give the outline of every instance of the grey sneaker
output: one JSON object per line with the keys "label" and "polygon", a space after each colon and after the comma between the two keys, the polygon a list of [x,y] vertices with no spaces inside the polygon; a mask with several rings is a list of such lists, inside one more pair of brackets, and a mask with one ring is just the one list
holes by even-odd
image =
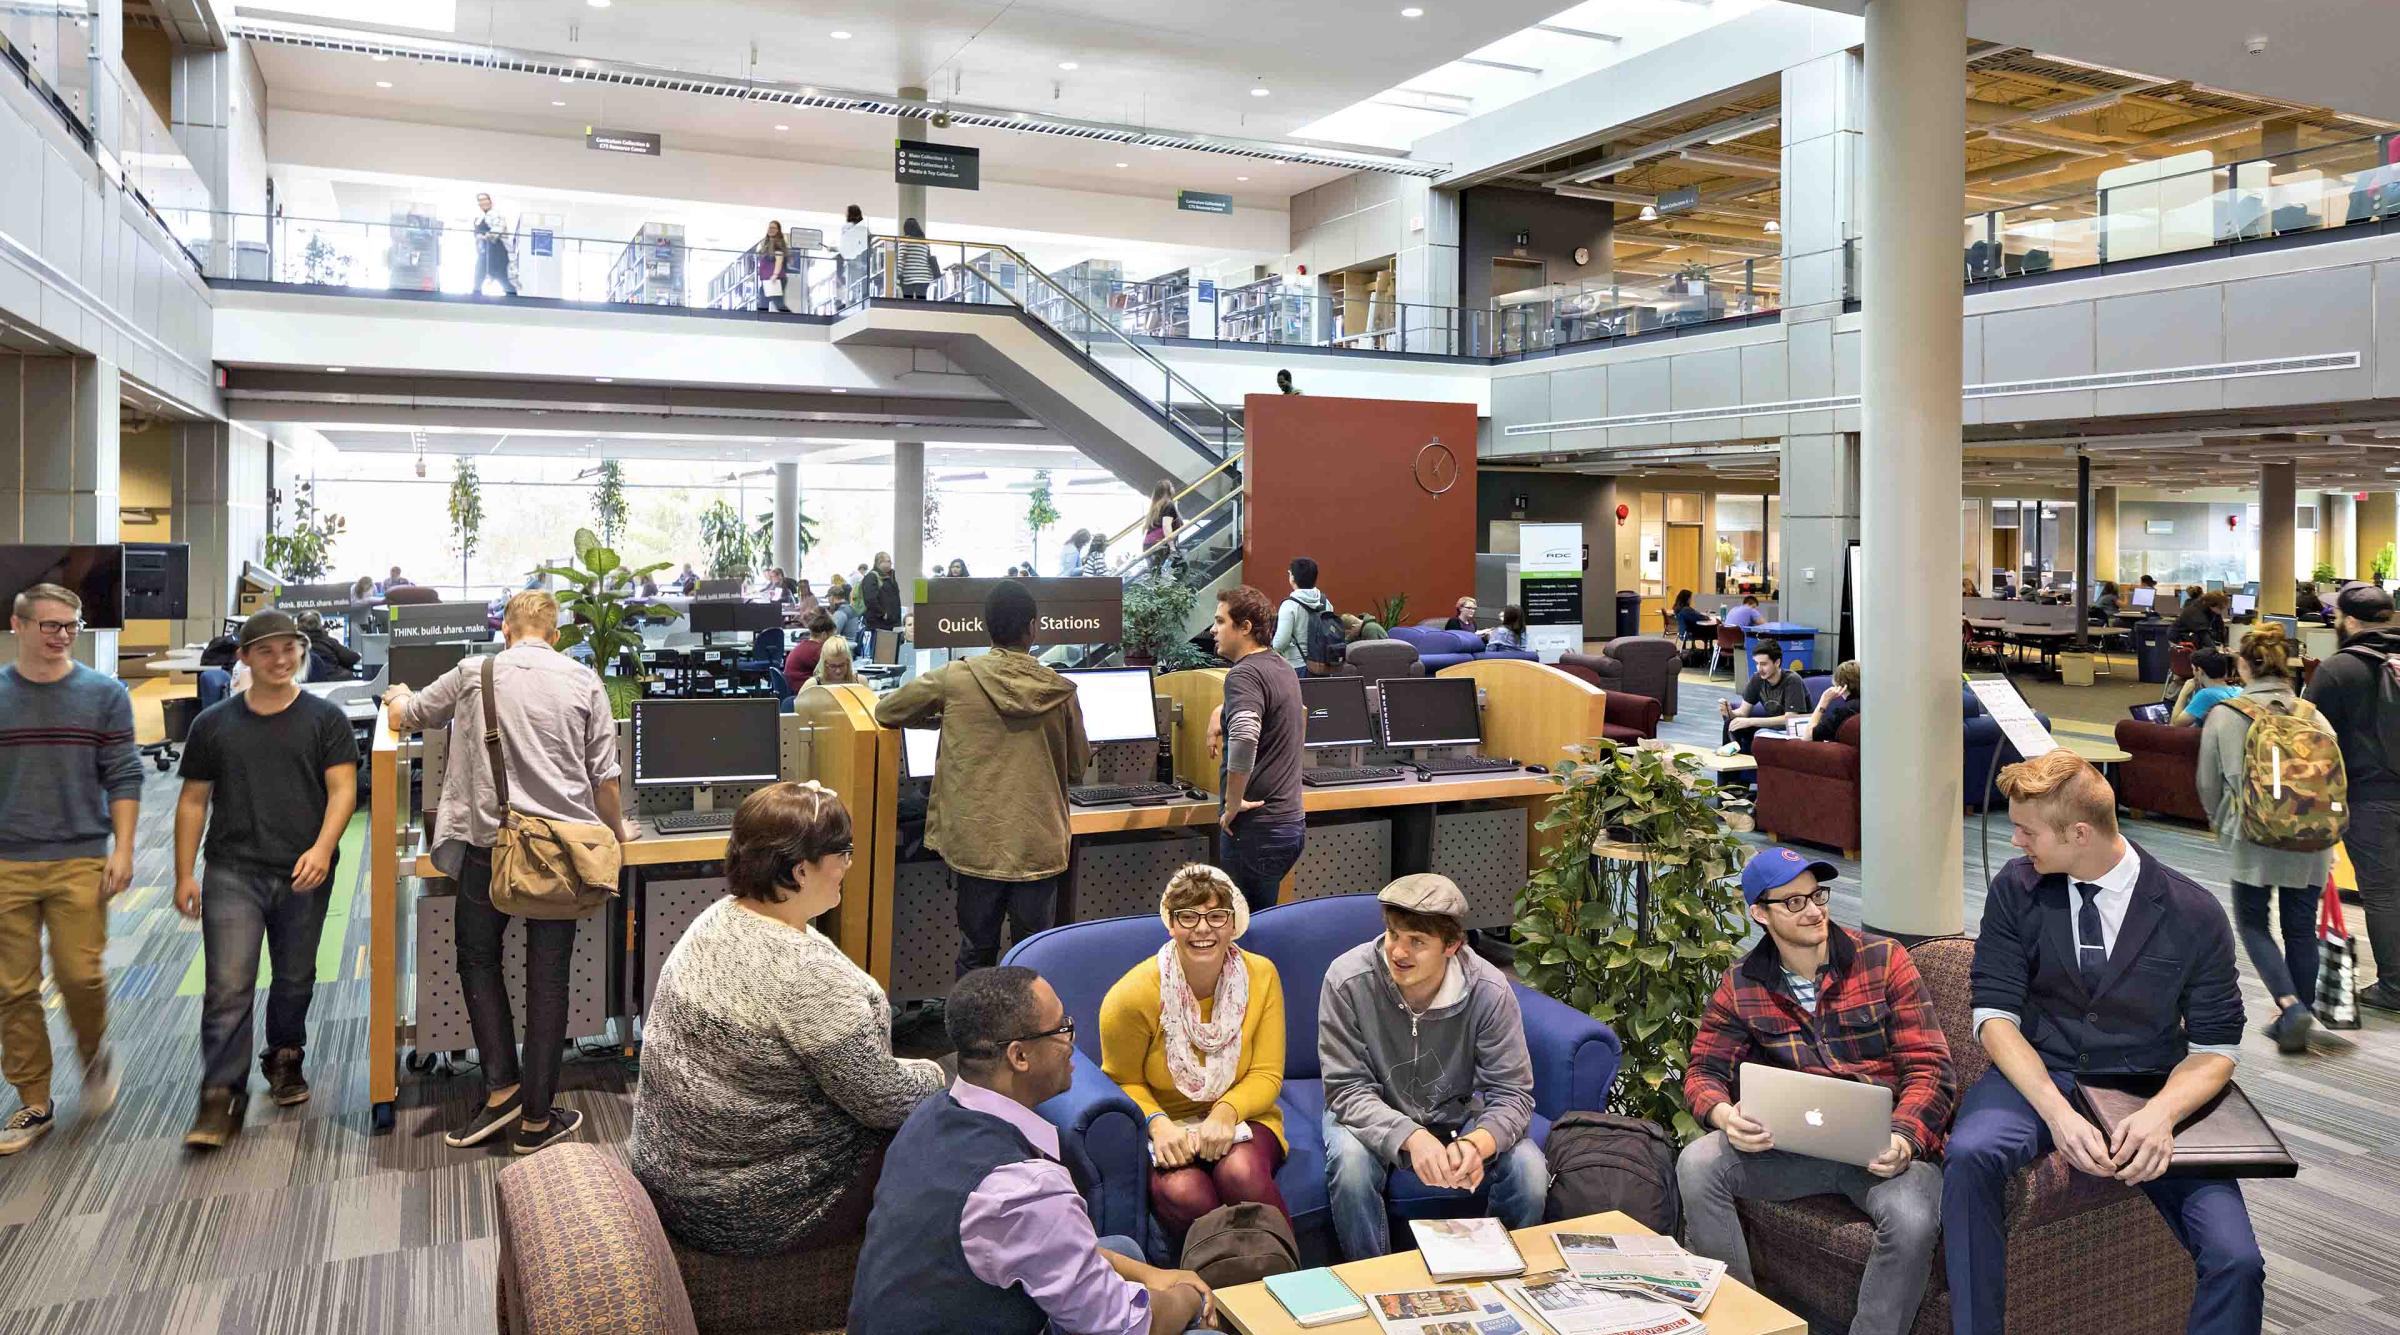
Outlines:
{"label": "grey sneaker", "polygon": [[119,1078],[114,1066],[112,1049],[104,1047],[85,1067],[82,1093],[79,1103],[79,1114],[88,1119],[96,1119],[105,1115],[112,1109],[119,1095]]}
{"label": "grey sneaker", "polygon": [[0,1156],[13,1155],[24,1150],[50,1130],[55,1121],[54,1105],[37,1109],[23,1106],[4,1122],[0,1122]]}

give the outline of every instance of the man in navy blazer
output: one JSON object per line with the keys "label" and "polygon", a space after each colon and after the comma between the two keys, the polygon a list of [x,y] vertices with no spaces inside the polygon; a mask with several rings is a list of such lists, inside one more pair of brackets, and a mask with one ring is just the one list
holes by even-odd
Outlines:
{"label": "man in navy blazer", "polygon": [[[2224,910],[2208,892],[2124,839],[2117,826],[2114,791],[2090,764],[2062,749],[2004,769],[1999,779],[2022,852],[1995,877],[1987,893],[1973,971],[1973,1025],[1993,1066],[1963,1097],[1948,1141],[1942,1220],[1955,1335],[2001,1335],[2006,1309],[2005,1194],[2014,1172],[2056,1147],[2075,1170],[2141,1187],[2196,1262],[2198,1283],[2187,1325],[2190,1335],[2256,1335],[2263,1318],[2264,1263],[2237,1182],[2161,1177],[2172,1157],[2175,1126],[2226,1087],[2237,1060],[2243,1020],[2231,931]],[[2078,1076],[2165,1075],[2162,1090],[2107,1138],[2067,1098]]]}

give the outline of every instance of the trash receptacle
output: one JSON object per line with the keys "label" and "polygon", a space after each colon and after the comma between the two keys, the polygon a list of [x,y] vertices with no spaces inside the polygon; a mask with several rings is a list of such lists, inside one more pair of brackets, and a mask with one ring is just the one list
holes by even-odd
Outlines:
{"label": "trash receptacle", "polygon": [[2163,620],[2154,620],[2135,625],[2132,632],[2139,679],[2143,683],[2162,684],[2168,680],[2172,654],[2171,625]]}
{"label": "trash receptacle", "polygon": [[1616,623],[1615,635],[1619,637],[1635,636],[1642,633],[1640,622],[1641,610],[1641,595],[1637,592],[1619,592],[1616,596]]}

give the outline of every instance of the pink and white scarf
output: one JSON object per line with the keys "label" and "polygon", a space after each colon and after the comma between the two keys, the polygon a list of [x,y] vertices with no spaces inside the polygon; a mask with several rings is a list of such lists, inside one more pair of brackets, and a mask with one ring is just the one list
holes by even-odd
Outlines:
{"label": "pink and white scarf", "polygon": [[1194,1102],[1213,1103],[1231,1087],[1237,1077],[1241,1035],[1249,994],[1246,960],[1238,946],[1230,945],[1212,998],[1212,1021],[1202,1023],[1198,1003],[1183,973],[1176,943],[1164,943],[1157,958],[1161,976],[1163,1024],[1167,1065],[1178,1092]]}

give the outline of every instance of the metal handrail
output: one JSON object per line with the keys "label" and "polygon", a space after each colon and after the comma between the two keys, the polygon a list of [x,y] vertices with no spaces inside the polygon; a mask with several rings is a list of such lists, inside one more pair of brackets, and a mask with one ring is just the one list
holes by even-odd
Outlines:
{"label": "metal handrail", "polygon": [[[1194,481],[1173,494],[1169,499],[1171,504],[1189,497],[1212,479],[1236,466],[1246,453],[1246,447],[1229,455],[1226,459]],[[1130,535],[1144,528],[1149,520],[1146,515],[1107,537],[1107,545],[1112,549]],[[1207,512],[1205,509],[1193,517],[1194,521]]]}
{"label": "metal handrail", "polygon": [[[1172,550],[1175,544],[1176,533],[1171,533],[1156,543],[1150,545],[1135,553],[1111,572],[1122,578],[1155,552],[1162,550]],[[1240,495],[1238,490],[1228,492],[1192,516],[1191,520],[1179,525],[1177,532],[1197,526],[1210,515],[1220,508],[1236,502]]]}
{"label": "metal handrail", "polygon": [[[1218,415],[1229,430],[1241,431],[1230,412],[1212,400],[1154,355],[1123,334],[1114,324],[1007,244],[953,241],[922,237],[898,237],[879,235],[872,238],[871,243],[910,244],[928,247],[959,246],[962,268],[967,247],[1009,256],[1023,273],[1038,279],[1125,347],[1157,369],[1169,384],[1184,388],[1191,397]],[[1002,293],[1013,306],[1046,325],[1052,325],[987,274],[980,274],[987,286]],[[1170,400],[1161,403],[1161,410],[1171,423],[1177,420]]]}

